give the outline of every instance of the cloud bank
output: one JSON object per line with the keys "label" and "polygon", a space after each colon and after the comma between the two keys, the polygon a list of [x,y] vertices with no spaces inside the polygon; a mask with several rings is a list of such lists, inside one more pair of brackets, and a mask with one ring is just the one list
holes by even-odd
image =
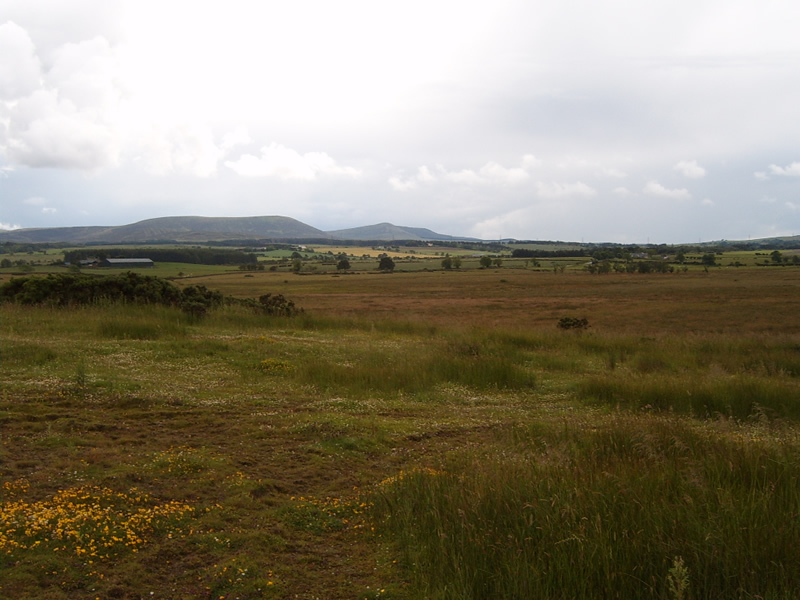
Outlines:
{"label": "cloud bank", "polygon": [[0,221],[27,226],[114,224],[170,214],[244,215],[285,213],[324,229],[386,221],[435,228],[445,233],[606,241],[742,238],[798,231],[799,172],[800,40],[793,25],[800,17],[800,5],[787,0],[761,5],[716,0],[595,3],[581,0],[569,5],[533,0],[505,0],[495,3],[410,0],[401,8],[362,0],[270,4],[233,1],[222,5],[146,0],[6,0],[0,22]]}

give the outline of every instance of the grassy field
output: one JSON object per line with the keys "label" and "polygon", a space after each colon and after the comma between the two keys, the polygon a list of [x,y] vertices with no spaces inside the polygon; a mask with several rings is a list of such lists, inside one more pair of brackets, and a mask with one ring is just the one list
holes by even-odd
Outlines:
{"label": "grassy field", "polygon": [[[795,598],[800,587],[800,427],[800,270],[792,268],[697,269],[658,276],[520,268],[298,275],[279,272],[226,272],[175,280],[176,285],[203,285],[240,298],[282,293],[306,310],[292,319],[256,315],[239,306],[222,307],[200,320],[165,306],[109,305],[63,309],[1,305],[0,598],[88,599],[139,598],[421,599],[548,598]],[[565,330],[556,326],[563,317],[587,318],[587,329]]]}

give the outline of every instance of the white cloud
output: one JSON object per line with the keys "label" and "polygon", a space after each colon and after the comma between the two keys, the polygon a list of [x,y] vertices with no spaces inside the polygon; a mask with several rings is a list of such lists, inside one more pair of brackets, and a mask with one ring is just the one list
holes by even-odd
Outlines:
{"label": "white cloud", "polygon": [[756,171],[755,173],[754,171],[754,176],[757,180],[762,181],[767,181],[770,179],[766,172],[762,171]]}
{"label": "white cloud", "polygon": [[115,164],[118,156],[118,141],[112,127],[97,118],[93,111],[81,111],[69,100],[60,98],[58,90],[40,90],[29,96],[16,102],[13,109],[4,146],[0,148],[15,164],[33,167],[58,167],[90,170]]}
{"label": "white cloud", "polygon": [[464,169],[456,171],[450,171],[440,164],[436,165],[434,171],[425,165],[419,167],[415,175],[407,179],[397,176],[389,177],[389,183],[396,191],[406,191],[414,189],[420,184],[431,184],[442,181],[462,185],[516,185],[526,181],[531,177],[529,171],[541,165],[541,161],[531,154],[522,155],[519,167],[506,167],[494,161],[488,162],[478,169]]}
{"label": "white cloud", "polygon": [[136,137],[130,141],[136,148],[136,158],[148,173],[155,175],[164,175],[173,172],[201,177],[208,177],[216,173],[218,163],[224,153],[215,143],[213,133],[209,127],[195,123],[182,123],[169,126],[161,126],[153,124],[136,133]]}
{"label": "white cloud", "polygon": [[703,178],[706,174],[706,170],[698,164],[696,160],[683,160],[674,165],[673,169],[680,172],[685,176],[692,179],[696,179]]}
{"label": "white cloud", "polygon": [[631,195],[631,193],[627,188],[623,186],[619,186],[619,187],[614,188],[613,193],[614,193],[621,196],[626,196]]}
{"label": "white cloud", "polygon": [[418,168],[417,180],[424,183],[433,183],[436,179],[435,175],[431,173],[429,168],[424,165]]}
{"label": "white cloud", "polygon": [[438,164],[437,167],[440,172],[442,179],[454,183],[465,185],[481,184],[487,182],[479,175],[474,170],[466,169],[458,171],[448,171]]}
{"label": "white cloud", "polygon": [[800,162],[794,162],[784,167],[781,167],[772,163],[769,167],[770,172],[775,175],[784,176],[793,176],[800,177]]}
{"label": "white cloud", "polygon": [[536,168],[542,166],[542,161],[534,155],[530,154],[525,154],[522,158],[522,168],[528,171]]}
{"label": "white cloud", "polygon": [[12,224],[4,223],[0,222],[0,230],[5,230],[7,231],[19,229],[23,228],[20,225],[16,224]]}
{"label": "white cloud", "polygon": [[545,183],[541,182],[537,182],[536,186],[539,196],[547,198],[554,198],[575,196],[584,197],[591,197],[596,195],[597,191],[588,185],[581,182],[563,184],[556,182]]}
{"label": "white cloud", "polygon": [[621,179],[627,177],[626,173],[618,169],[614,168],[604,168],[600,171],[604,176],[614,178]]}
{"label": "white cloud", "polygon": [[[480,176],[487,181],[508,184],[515,184],[526,180],[530,177],[525,166],[521,167],[506,168],[495,162],[490,162],[480,168]],[[530,161],[526,162],[523,158],[523,165],[530,164]]]}
{"label": "white cloud", "polygon": [[260,156],[246,154],[234,161],[226,161],[225,165],[239,175],[247,177],[272,177],[283,179],[314,180],[319,176],[330,175],[357,178],[362,174],[358,169],[340,165],[325,152],[311,152],[303,154],[275,143],[262,147]]}
{"label": "white cloud", "polygon": [[226,153],[236,146],[249,144],[253,141],[250,136],[246,128],[240,126],[224,135],[221,145],[221,150]]}
{"label": "white cloud", "polygon": [[116,77],[116,62],[111,48],[105,39],[98,37],[78,43],[63,44],[49,54],[46,69],[36,54],[36,49],[26,31],[12,22],[0,26],[0,100],[0,108],[6,124],[4,137],[0,137],[0,152],[13,164],[34,167],[48,167],[93,170],[117,164],[120,144],[115,118],[121,93]]}
{"label": "white cloud", "polygon": [[43,205],[47,202],[44,198],[37,196],[33,196],[23,200],[23,204],[34,206],[39,206]]}
{"label": "white cloud", "polygon": [[54,214],[58,212],[58,209],[53,207],[43,207],[40,211],[44,214]]}
{"label": "white cloud", "polygon": [[417,186],[417,181],[413,179],[404,180],[399,177],[389,177],[389,184],[394,190],[403,192],[415,189]]}
{"label": "white cloud", "polygon": [[692,198],[690,193],[686,188],[674,189],[670,189],[665,187],[656,181],[650,181],[644,186],[643,191],[646,194],[659,197],[682,200]]}
{"label": "white cloud", "polygon": [[11,100],[28,95],[38,88],[40,84],[40,72],[41,66],[32,40],[25,29],[10,21],[0,25],[0,99]]}
{"label": "white cloud", "polygon": [[800,209],[800,205],[797,204],[789,201],[788,200],[785,204],[786,208],[794,212]]}
{"label": "white cloud", "polygon": [[504,214],[494,215],[487,218],[475,224],[470,230],[469,235],[486,240],[496,240],[516,235],[520,228],[520,223],[526,223],[530,221],[530,215],[528,209],[519,209]]}
{"label": "white cloud", "polygon": [[703,206],[713,206],[715,205],[714,201],[708,198],[705,198],[699,203]]}

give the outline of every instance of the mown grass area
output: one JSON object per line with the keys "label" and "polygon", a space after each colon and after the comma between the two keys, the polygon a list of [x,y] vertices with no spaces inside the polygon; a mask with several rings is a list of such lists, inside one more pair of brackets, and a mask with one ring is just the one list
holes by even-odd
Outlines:
{"label": "mown grass area", "polygon": [[[295,318],[260,316],[241,306],[220,307],[199,320],[171,307],[119,305],[61,309],[7,305],[0,307],[0,428],[0,597],[19,598],[721,598],[793,598],[800,587],[800,562],[794,547],[800,536],[800,378],[800,316],[791,308],[800,280],[793,270],[755,269],[736,274],[611,275],[473,272],[297,277],[285,284],[272,273],[211,278],[205,284],[242,297],[282,292],[307,310]],[[564,331],[555,326],[561,316],[588,317],[588,330]]]}

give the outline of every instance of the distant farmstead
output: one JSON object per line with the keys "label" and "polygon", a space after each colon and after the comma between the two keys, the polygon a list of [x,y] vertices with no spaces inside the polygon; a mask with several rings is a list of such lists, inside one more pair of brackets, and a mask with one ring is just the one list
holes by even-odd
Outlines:
{"label": "distant farmstead", "polygon": [[102,261],[101,266],[105,267],[122,268],[149,268],[154,267],[154,262],[148,258],[107,258]]}

